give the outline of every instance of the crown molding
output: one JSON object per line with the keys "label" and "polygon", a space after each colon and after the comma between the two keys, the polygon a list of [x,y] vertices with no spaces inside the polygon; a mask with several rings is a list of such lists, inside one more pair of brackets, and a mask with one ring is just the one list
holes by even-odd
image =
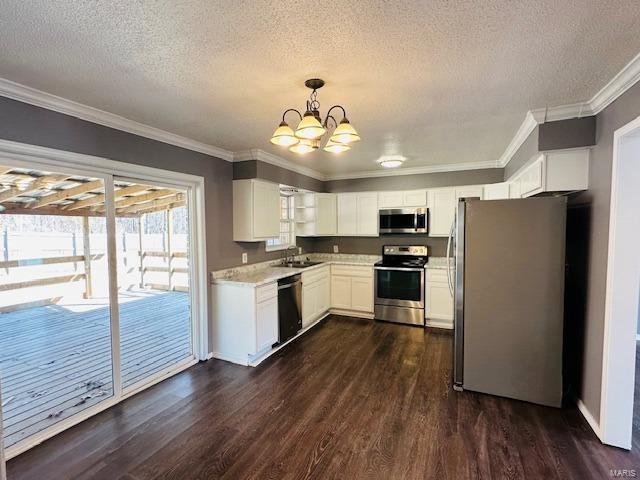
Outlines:
{"label": "crown molding", "polygon": [[505,151],[499,160],[500,167],[505,167],[536,126],[547,121],[554,121],[593,116],[598,114],[640,80],[640,54],[638,54],[599,91],[588,101],[553,107],[532,110],[528,111],[523,122]]}
{"label": "crown molding", "polygon": [[9,98],[68,115],[87,121],[205,154],[230,161],[260,160],[321,181],[332,180],[391,176],[491,168],[504,168],[535,128],[541,123],[595,115],[599,113],[640,80],[640,54],[638,54],[609,82],[588,101],[566,105],[532,110],[527,112],[523,121],[510,143],[497,161],[460,163],[388,170],[377,170],[331,175],[327,175],[260,149],[253,149],[233,152],[153,127],[101,110],[29,87],[0,77],[0,95]]}
{"label": "crown molding", "polygon": [[522,123],[514,136],[501,156],[498,160],[498,165],[503,168],[511,159],[516,152],[525,141],[534,129],[541,123],[538,118],[534,115],[532,111],[528,111]]}
{"label": "crown molding", "polygon": [[590,99],[589,103],[590,111],[589,115],[595,115],[599,113],[624,93],[631,87],[640,80],[640,54],[638,54],[608,83]]}
{"label": "crown molding", "polygon": [[140,123],[121,116],[38,90],[0,77],[0,95],[9,98],[81,119],[87,121],[165,143],[230,161],[234,155],[230,151]]}
{"label": "crown molding", "polygon": [[496,168],[500,168],[497,160],[486,161],[446,164],[423,166],[419,167],[386,169],[382,170],[373,170],[331,175],[326,176],[326,180],[339,180],[363,178],[397,176],[447,172]]}
{"label": "crown molding", "polygon": [[234,152],[232,161],[237,162],[253,160],[257,160],[277,166],[312,178],[323,181],[327,180],[327,175],[307,167],[303,166],[274,154],[265,151],[260,149],[249,149],[241,151]]}

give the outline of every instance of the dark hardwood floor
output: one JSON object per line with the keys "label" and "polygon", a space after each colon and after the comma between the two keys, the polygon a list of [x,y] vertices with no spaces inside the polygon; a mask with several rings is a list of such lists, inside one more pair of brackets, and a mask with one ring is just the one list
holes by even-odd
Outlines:
{"label": "dark hardwood floor", "polygon": [[98,478],[130,480],[156,478],[188,479],[377,478],[381,479],[554,478],[568,479],[610,478],[609,469],[640,468],[640,456],[636,450],[631,453],[601,445],[576,408],[559,410],[469,392],[457,393],[451,389],[452,336],[448,333],[342,317],[332,317],[254,369],[214,360],[196,366],[55,437],[8,463],[9,480],[28,479]]}

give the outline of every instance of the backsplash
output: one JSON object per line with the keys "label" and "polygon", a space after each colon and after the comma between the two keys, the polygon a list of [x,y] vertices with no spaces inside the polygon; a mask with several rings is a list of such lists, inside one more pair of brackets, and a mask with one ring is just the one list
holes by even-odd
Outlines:
{"label": "backsplash", "polygon": [[[338,245],[339,253],[354,254],[381,255],[383,245],[424,245],[428,246],[429,252],[429,256],[438,257],[442,257],[446,255],[447,238],[431,237],[424,235],[382,235],[378,237],[325,237],[305,238],[305,243],[308,249],[317,253],[333,253],[333,245]],[[313,242],[313,246],[307,245],[311,239]]]}

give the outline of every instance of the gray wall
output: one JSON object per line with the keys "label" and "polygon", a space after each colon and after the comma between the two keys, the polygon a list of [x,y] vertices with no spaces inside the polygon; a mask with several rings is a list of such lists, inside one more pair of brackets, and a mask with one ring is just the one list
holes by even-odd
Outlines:
{"label": "gray wall", "polygon": [[324,192],[325,186],[323,181],[291,171],[287,169],[257,160],[250,160],[246,161],[233,163],[233,179],[245,179],[258,178],[282,184],[296,187],[317,192]]}
{"label": "gray wall", "polygon": [[[0,138],[7,140],[97,156],[125,162],[203,176],[205,180],[205,194],[207,271],[240,265],[242,252],[247,252],[250,263],[279,258],[282,254],[278,252],[266,253],[264,243],[239,243],[232,240],[232,192],[233,164],[224,160],[92,123],[69,116],[6,98],[0,97]],[[313,244],[303,239],[300,243],[303,249]]]}
{"label": "gray wall", "polygon": [[427,245],[429,248],[429,255],[439,257],[445,256],[447,240],[446,238],[433,238],[423,235],[383,235],[379,237],[325,237],[313,239],[313,251],[321,253],[333,253],[333,246],[338,245],[339,249],[339,253],[357,253],[362,254],[381,255],[382,245]]}
{"label": "gray wall", "polygon": [[207,267],[208,271],[234,266],[241,263],[241,254],[247,252],[250,264],[279,257],[278,252],[265,253],[264,243],[239,243],[232,240],[232,182],[234,171],[233,164],[221,159],[88,122],[69,116],[6,98],[0,97],[0,138],[8,140],[97,156],[125,162],[203,176],[205,180],[205,197],[207,248]]}
{"label": "gray wall", "polygon": [[589,190],[571,199],[571,207],[583,219],[574,227],[582,233],[583,250],[582,263],[576,266],[585,273],[581,294],[585,297],[584,314],[582,320],[582,363],[579,396],[595,420],[599,421],[600,411],[603,351],[605,295],[608,246],[608,233],[613,153],[613,132],[640,115],[640,82],[632,87],[598,115],[596,121],[596,146],[591,150]]}
{"label": "gray wall", "polygon": [[504,180],[508,179],[532,158],[541,152],[589,146],[595,145],[596,117],[587,117],[547,122],[538,125],[519,148],[504,169]]}
{"label": "gray wall", "polygon": [[596,141],[596,116],[587,117],[548,122],[539,125],[538,146],[538,150],[542,152],[551,150],[566,149],[595,145]]}
{"label": "gray wall", "polygon": [[509,178],[524,165],[534,156],[539,153],[538,148],[538,143],[539,127],[536,127],[530,134],[522,145],[518,149],[504,169],[504,175],[503,179],[506,180]]}
{"label": "gray wall", "polygon": [[502,182],[503,178],[503,169],[497,168],[495,169],[484,169],[409,175],[405,175],[326,181],[325,186],[327,192],[386,191],[395,190],[429,188],[463,185],[469,185]]}

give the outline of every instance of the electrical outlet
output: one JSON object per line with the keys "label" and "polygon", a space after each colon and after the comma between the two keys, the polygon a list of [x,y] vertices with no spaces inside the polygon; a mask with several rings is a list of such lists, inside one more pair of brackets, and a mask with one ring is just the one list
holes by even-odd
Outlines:
{"label": "electrical outlet", "polygon": [[242,253],[242,263],[245,264],[248,262],[248,256],[246,252],[244,253]]}
{"label": "electrical outlet", "polygon": [[333,253],[339,253],[339,249],[338,245],[333,245]]}

